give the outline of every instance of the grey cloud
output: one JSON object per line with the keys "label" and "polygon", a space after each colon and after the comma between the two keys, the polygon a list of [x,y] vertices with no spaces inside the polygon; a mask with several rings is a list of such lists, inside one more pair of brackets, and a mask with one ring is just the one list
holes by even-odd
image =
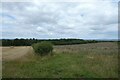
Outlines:
{"label": "grey cloud", "polygon": [[[46,38],[70,37],[83,38],[91,38],[95,37],[100,38],[106,35],[111,31],[115,32],[117,30],[113,29],[116,25],[111,25],[117,23],[117,16],[118,14],[116,13],[117,9],[117,6],[114,5],[118,3],[106,2],[103,1],[101,4],[99,2],[83,3],[85,2],[77,3],[53,3],[33,3],[35,2],[27,3],[28,2],[20,3],[3,3],[3,7],[2,5],[3,10],[2,14],[7,14],[15,17],[15,20],[10,20],[7,18],[4,19],[4,23],[3,27],[7,26],[8,27],[12,27],[11,31],[9,28],[4,28],[2,29],[7,29],[3,31],[4,36],[8,37],[10,37],[5,35],[9,35],[7,34],[11,33],[11,38],[13,34],[14,35],[13,38],[15,35],[18,36],[27,37]],[[99,36],[98,34],[97,36],[94,34],[100,33],[100,30],[102,35]],[[19,34],[16,34],[17,33],[16,30],[18,30]],[[6,32],[8,31],[9,33]],[[115,36],[110,36],[113,37]]]}
{"label": "grey cloud", "polygon": [[110,28],[105,26],[106,25],[101,25],[97,26],[99,25],[95,25],[90,28],[90,29],[94,31],[103,31],[107,29],[108,28]]}
{"label": "grey cloud", "polygon": [[14,11],[15,9],[15,11],[20,10],[24,10],[25,8],[26,7],[31,5],[31,3],[27,2],[2,2],[2,7],[3,11],[6,10],[10,11]]}
{"label": "grey cloud", "polygon": [[25,19],[25,22],[28,24],[32,24],[30,23],[35,24],[47,23],[50,24],[56,24],[57,22],[56,21],[56,17],[55,17],[49,13],[45,14],[47,13],[40,14],[42,13],[37,13],[39,14],[35,14],[34,13],[33,18],[31,14],[31,16],[32,18],[29,18],[29,15],[27,19]]}

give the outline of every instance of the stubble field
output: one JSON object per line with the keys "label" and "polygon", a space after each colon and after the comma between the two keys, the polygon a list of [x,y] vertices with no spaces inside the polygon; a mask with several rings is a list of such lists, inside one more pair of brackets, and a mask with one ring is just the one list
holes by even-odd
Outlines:
{"label": "stubble field", "polygon": [[3,62],[2,66],[3,72],[3,78],[118,78],[118,44],[115,42],[103,42],[101,43],[82,44],[76,45],[70,45],[54,46],[54,49],[52,55],[44,56],[43,57],[35,55],[33,50],[32,47],[28,46],[29,47],[23,46],[25,47],[2,47],[2,52]]}

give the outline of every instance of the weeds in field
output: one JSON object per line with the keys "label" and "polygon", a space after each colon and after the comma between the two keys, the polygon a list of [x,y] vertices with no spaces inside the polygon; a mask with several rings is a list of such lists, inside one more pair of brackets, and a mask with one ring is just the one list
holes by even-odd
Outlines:
{"label": "weeds in field", "polygon": [[54,46],[54,55],[52,56],[49,55],[44,57],[35,56],[32,51],[34,51],[31,49],[28,53],[28,54],[20,59],[13,61],[4,62],[3,66],[5,67],[3,70],[3,77],[23,77],[30,78],[28,77],[35,78],[45,78],[43,77],[52,78],[77,78],[75,77],[80,78],[80,77],[87,78],[117,78],[118,76],[118,57],[117,44],[115,43],[98,43],[96,44],[75,45],[71,45],[73,46],[68,45],[64,46]]}

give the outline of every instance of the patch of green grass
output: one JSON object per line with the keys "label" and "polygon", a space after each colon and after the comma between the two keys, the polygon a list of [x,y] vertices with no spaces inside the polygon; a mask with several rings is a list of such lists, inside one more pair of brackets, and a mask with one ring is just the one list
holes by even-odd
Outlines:
{"label": "patch of green grass", "polygon": [[[51,57],[50,55],[42,57],[31,54],[27,55],[23,58],[15,61],[7,61],[3,62],[3,77],[17,77],[23,78],[21,77],[28,78],[46,78],[44,77],[51,78],[83,78],[117,78],[118,76],[118,68],[117,55],[118,57],[117,51],[113,49],[113,50],[110,51],[110,49],[100,50],[100,48],[96,49],[91,48],[86,50],[82,49],[76,49],[79,51],[72,51],[70,52],[71,49],[75,49],[75,47],[70,46],[70,48],[66,49],[67,50],[63,52],[61,51],[55,51],[53,55]],[[55,48],[53,49],[59,50],[61,50],[59,46],[57,49]],[[105,46],[108,48],[109,48],[109,46]],[[98,46],[100,45],[98,44],[97,44]],[[79,48],[78,45],[77,48]],[[30,50],[29,54],[31,52]],[[112,45],[114,44],[113,42]]]}

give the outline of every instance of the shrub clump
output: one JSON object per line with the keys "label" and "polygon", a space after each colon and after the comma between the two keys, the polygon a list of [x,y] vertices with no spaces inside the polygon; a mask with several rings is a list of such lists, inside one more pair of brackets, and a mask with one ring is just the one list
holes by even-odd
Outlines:
{"label": "shrub clump", "polygon": [[44,41],[42,42],[33,44],[32,46],[36,54],[43,55],[45,55],[51,53],[53,49],[53,45],[49,42]]}

